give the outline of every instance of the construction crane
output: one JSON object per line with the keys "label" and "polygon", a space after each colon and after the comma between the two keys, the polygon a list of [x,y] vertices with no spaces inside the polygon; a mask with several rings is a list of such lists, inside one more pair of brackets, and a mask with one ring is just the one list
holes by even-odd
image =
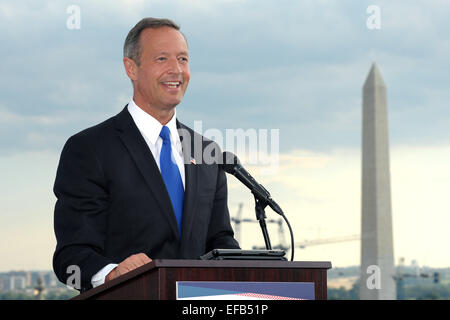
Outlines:
{"label": "construction crane", "polygon": [[338,237],[319,239],[309,240],[305,240],[302,242],[296,244],[296,247],[303,249],[310,246],[320,245],[333,243],[346,242],[351,241],[360,240],[360,235],[354,234],[356,235],[353,235]]}
{"label": "construction crane", "polygon": [[[304,249],[307,247],[319,245],[329,244],[342,242],[346,242],[351,241],[360,240],[360,236],[358,235],[351,235],[347,236],[330,238],[319,239],[309,240],[305,240],[302,242],[296,243],[296,248]],[[289,249],[289,248],[282,244],[279,245],[274,247],[274,249],[280,249],[285,250]],[[254,246],[253,249],[261,249],[261,247],[258,247]]]}
{"label": "construction crane", "polygon": [[[309,240],[305,240],[301,242],[294,244],[296,248],[304,249],[307,247],[327,244],[360,240],[361,236],[356,234],[352,235],[339,237],[328,238]],[[236,217],[231,217],[231,221],[234,222],[235,238],[240,244],[241,236],[241,224],[245,222],[246,223],[257,223],[259,222],[255,219],[242,218],[242,213],[243,203],[239,203],[237,212]],[[286,250],[290,249],[286,243],[285,238],[282,219],[277,220],[271,219],[267,219],[265,222],[278,225],[278,234],[279,244],[271,247],[274,249]],[[265,247],[257,246],[253,246],[252,249],[265,249]]]}
{"label": "construction crane", "polygon": [[234,226],[235,238],[240,244],[241,237],[240,239],[241,231],[241,226],[242,220],[241,218],[242,214],[242,210],[243,204],[242,202],[238,204],[238,210],[236,216],[237,217],[231,217],[231,221],[234,222]]}
{"label": "construction crane", "polygon": [[[231,217],[231,220],[234,224],[235,239],[240,243],[241,237],[241,224],[245,222],[246,223],[258,223],[257,219],[242,218],[242,213],[243,203],[238,203],[238,210],[235,217]],[[283,225],[283,219],[276,220],[272,219],[267,219],[265,223],[272,224],[278,224],[278,236],[280,243],[279,245],[272,246],[273,249],[277,249],[288,250],[287,246],[285,243],[285,239]],[[260,249],[265,249],[265,247],[258,247]],[[257,247],[253,246],[253,249],[257,249]]]}
{"label": "construction crane", "polygon": [[[283,220],[281,219],[277,220],[271,219],[266,220],[267,223],[277,224],[278,226],[278,234],[279,244],[275,245],[272,246],[272,249],[277,250],[282,250],[287,251],[289,248],[286,243],[285,241],[283,225]],[[253,245],[252,249],[266,249],[266,247],[254,246]],[[249,221],[252,222],[259,222],[257,221]]]}

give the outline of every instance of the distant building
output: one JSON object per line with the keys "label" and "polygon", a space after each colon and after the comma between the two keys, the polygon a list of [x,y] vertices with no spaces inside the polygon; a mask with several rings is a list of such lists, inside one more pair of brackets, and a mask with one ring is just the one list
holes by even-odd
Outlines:
{"label": "distant building", "polygon": [[43,286],[47,288],[51,288],[62,287],[53,271],[9,271],[11,272],[0,273],[0,291],[8,291],[23,290],[27,288],[34,288],[37,283],[39,278],[41,278],[43,282]]}
{"label": "distant building", "polygon": [[10,271],[12,272],[5,273],[0,279],[1,284],[0,286],[2,290],[2,291],[6,291],[23,290],[29,286],[30,280],[30,274],[29,272],[21,271]]}

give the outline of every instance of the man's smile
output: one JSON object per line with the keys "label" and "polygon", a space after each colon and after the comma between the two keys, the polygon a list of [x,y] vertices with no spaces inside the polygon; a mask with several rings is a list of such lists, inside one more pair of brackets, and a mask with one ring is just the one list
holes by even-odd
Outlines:
{"label": "man's smile", "polygon": [[183,81],[164,81],[166,82],[161,82],[162,85],[169,89],[177,89],[181,86],[182,82]]}

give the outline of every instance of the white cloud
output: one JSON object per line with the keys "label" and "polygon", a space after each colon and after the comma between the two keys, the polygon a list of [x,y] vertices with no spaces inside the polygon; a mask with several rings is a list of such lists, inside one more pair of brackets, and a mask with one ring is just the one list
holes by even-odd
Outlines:
{"label": "white cloud", "polygon": [[[304,150],[297,150],[287,154],[280,155],[280,171],[270,177],[254,175],[270,192],[283,209],[293,227],[297,242],[319,238],[330,238],[346,236],[360,233],[361,199],[361,172],[360,153],[358,149],[339,149],[326,153],[320,153]],[[422,146],[404,146],[391,148],[391,164],[392,208],[394,235],[394,252],[397,262],[400,257],[418,260],[420,264],[426,264],[434,266],[449,266],[450,256],[446,247],[450,241],[450,237],[446,229],[450,223],[450,205],[447,200],[450,187],[450,174],[448,168],[450,161],[450,145],[432,147]],[[310,247],[304,250],[296,249],[296,258],[302,260],[331,260],[335,266],[358,265],[360,261],[360,246],[358,241],[346,243],[340,243]],[[250,192],[232,177],[228,177],[230,192],[230,211],[233,216],[239,202],[243,202],[245,218],[255,219],[254,206]],[[257,227],[243,224],[243,244],[248,247],[258,242],[263,245],[261,233]],[[274,227],[271,232],[273,245],[278,243],[277,231]],[[269,219],[279,218],[269,207],[266,211]],[[251,173],[258,172],[253,168],[248,168]],[[284,235],[288,237],[286,226]]]}
{"label": "white cloud", "polygon": [[4,107],[0,106],[0,124],[17,125],[61,125],[67,123],[72,120],[66,116],[59,115],[58,116],[46,115],[39,116],[33,115],[24,115],[19,113],[13,112]]}
{"label": "white cloud", "polygon": [[[293,227],[296,241],[347,236],[360,233],[360,154],[358,149],[337,149],[330,152],[319,153],[307,150],[296,150],[286,154],[280,154],[280,170],[271,176],[266,175],[260,176],[255,167],[249,167],[248,171],[271,192],[274,199],[280,204]],[[416,259],[419,263],[434,266],[448,266],[450,262],[447,246],[450,241],[448,230],[450,206],[447,200],[450,187],[450,172],[447,167],[450,162],[450,145],[429,147],[425,146],[405,146],[391,148],[391,175],[395,252],[396,262],[401,257],[411,260]],[[11,243],[8,247],[2,248],[1,270],[30,268],[51,269],[51,257],[55,244],[52,227],[54,197],[52,190],[59,154],[46,152],[28,152],[0,158],[2,177],[0,181],[2,223],[0,227],[0,244]],[[360,261],[359,241],[337,243],[296,250],[296,260],[331,260],[334,266],[358,265]],[[254,205],[251,193],[234,178],[228,175],[230,214],[235,217],[239,201],[244,203],[243,217],[255,220]],[[242,244],[246,249],[256,245],[263,246],[264,242],[257,223],[244,223],[241,227]],[[269,222],[269,229],[273,246],[279,242],[277,225]],[[267,219],[277,220],[281,218],[267,207]],[[289,241],[288,229],[284,225],[285,241]],[[22,255],[32,246],[34,255]]]}

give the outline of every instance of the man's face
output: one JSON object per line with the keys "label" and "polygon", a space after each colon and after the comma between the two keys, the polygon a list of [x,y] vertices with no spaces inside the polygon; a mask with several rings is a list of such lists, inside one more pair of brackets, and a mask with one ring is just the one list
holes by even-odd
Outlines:
{"label": "man's face", "polygon": [[140,66],[135,65],[136,72],[134,81],[135,85],[135,97],[142,101],[136,101],[137,105],[144,104],[143,107],[148,107],[159,110],[168,110],[172,109],[181,102],[189,82],[190,76],[187,44],[182,34],[175,29],[168,27],[163,27],[155,29],[149,28],[142,31],[140,38]]}

